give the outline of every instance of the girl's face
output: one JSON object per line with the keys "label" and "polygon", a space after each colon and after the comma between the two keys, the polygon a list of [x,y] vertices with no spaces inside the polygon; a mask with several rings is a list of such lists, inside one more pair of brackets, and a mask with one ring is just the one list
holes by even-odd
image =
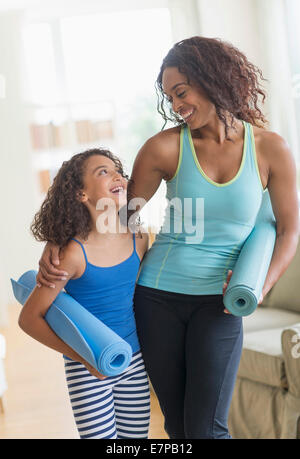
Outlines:
{"label": "girl's face", "polygon": [[172,105],[172,109],[189,125],[191,129],[198,129],[206,125],[209,120],[216,115],[215,107],[213,103],[208,100],[204,93],[204,91],[200,88],[188,83],[187,77],[182,73],[180,73],[177,67],[168,67],[163,71],[162,82],[164,92]]}
{"label": "girl's face", "polygon": [[127,180],[122,175],[116,164],[110,159],[101,155],[92,155],[86,162],[84,176],[84,189],[82,190],[81,201],[87,203],[89,202],[92,206],[96,207],[98,201],[102,198],[108,198],[114,201],[117,209],[125,205],[126,205],[127,189]]}

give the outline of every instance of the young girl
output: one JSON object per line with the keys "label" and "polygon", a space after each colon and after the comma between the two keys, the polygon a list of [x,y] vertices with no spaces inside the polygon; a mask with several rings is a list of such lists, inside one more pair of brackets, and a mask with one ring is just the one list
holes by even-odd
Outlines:
{"label": "young girl", "polygon": [[[36,239],[40,241],[49,241],[61,247],[60,269],[64,272],[64,276],[53,284],[54,288],[39,286],[35,288],[22,309],[19,319],[19,325],[28,334],[42,343],[64,355],[66,376],[72,408],[80,438],[147,438],[150,414],[150,401],[148,381],[137,336],[133,307],[133,297],[136,279],[140,264],[148,245],[147,233],[143,233],[141,238],[137,238],[125,228],[119,225],[118,211],[126,202],[127,178],[124,173],[121,162],[109,151],[101,149],[92,149],[74,156],[68,161],[64,162],[47,194],[46,198],[34,219],[31,229]],[[130,344],[133,351],[132,361],[126,371],[116,377],[107,377],[99,373],[87,362],[55,334],[44,319],[46,312],[58,294],[63,288],[83,306]],[[103,223],[109,223],[116,231],[99,232],[99,217]],[[105,204],[110,203],[109,208],[101,205],[101,199]]]}

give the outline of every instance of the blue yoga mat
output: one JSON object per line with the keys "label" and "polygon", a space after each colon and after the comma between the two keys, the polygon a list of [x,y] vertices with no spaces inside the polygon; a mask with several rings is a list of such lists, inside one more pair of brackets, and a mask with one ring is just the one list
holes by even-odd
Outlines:
{"label": "blue yoga mat", "polygon": [[261,207],[258,214],[255,225],[243,246],[233,270],[232,276],[228,284],[223,300],[224,304],[228,311],[237,316],[246,316],[255,311],[262,291],[269,267],[273,252],[276,239],[276,223],[270,199],[269,192],[265,191],[263,195]]}
{"label": "blue yoga mat", "polygon": [[[132,358],[132,349],[130,345],[88,311],[69,295],[64,292],[60,292],[48,310],[45,316],[45,320],[52,329],[60,338],[103,375],[108,376],[114,376],[123,372],[129,365]],[[36,285],[36,271],[32,270],[26,272],[20,277],[18,281],[11,279],[14,294],[17,301],[23,305]]]}

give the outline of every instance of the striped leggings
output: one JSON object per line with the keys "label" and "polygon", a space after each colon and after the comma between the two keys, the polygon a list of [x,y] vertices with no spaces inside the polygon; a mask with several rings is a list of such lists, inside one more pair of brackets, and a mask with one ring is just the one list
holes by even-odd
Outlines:
{"label": "striped leggings", "polygon": [[76,424],[81,439],[104,439],[147,438],[150,418],[150,397],[148,380],[141,353],[137,352],[133,356],[132,360],[128,368],[119,376],[108,377],[104,380],[100,380],[89,373],[87,369],[81,363],[65,358],[65,371],[69,395]]}

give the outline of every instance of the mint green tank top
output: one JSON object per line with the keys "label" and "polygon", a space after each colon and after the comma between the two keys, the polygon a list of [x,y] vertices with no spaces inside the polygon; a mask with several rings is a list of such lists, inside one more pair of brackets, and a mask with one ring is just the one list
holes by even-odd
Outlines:
{"label": "mint green tank top", "polygon": [[243,245],[253,228],[262,199],[263,190],[258,167],[252,126],[244,121],[244,143],[241,163],[237,175],[228,182],[221,184],[215,182],[206,175],[198,161],[189,126],[181,127],[179,160],[175,175],[167,184],[167,205],[164,222],[154,243],[144,258],[138,280],[139,285],[166,291],[195,295],[222,294],[223,283],[226,281],[228,269],[233,269]]}

